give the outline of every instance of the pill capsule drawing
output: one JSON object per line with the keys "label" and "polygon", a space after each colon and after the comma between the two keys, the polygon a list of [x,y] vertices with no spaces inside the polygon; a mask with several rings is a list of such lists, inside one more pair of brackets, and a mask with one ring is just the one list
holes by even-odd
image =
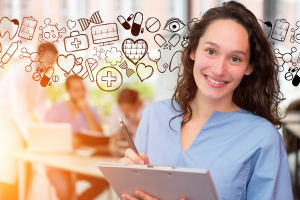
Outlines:
{"label": "pill capsule drawing", "polygon": [[299,70],[298,70],[292,81],[292,83],[295,87],[299,85],[300,81],[300,78],[298,74]]}
{"label": "pill capsule drawing", "polygon": [[165,44],[167,41],[163,38],[164,37],[159,34],[156,34],[154,37],[155,42],[161,47],[164,45],[165,45]]}
{"label": "pill capsule drawing", "polygon": [[119,15],[117,18],[117,19],[119,22],[123,27],[124,28],[127,30],[129,30],[131,27],[129,23],[127,22],[123,16]]}
{"label": "pill capsule drawing", "polygon": [[134,16],[132,13],[127,19],[128,23]]}
{"label": "pill capsule drawing", "polygon": [[40,84],[42,87],[46,87],[51,79],[54,73],[54,68],[52,67],[48,67],[48,68],[41,79]]}
{"label": "pill capsule drawing", "polygon": [[142,23],[143,21],[143,14],[139,12],[137,12],[134,17],[133,23],[132,25],[131,32],[133,36],[138,36],[140,32]]}
{"label": "pill capsule drawing", "polygon": [[174,47],[177,45],[181,38],[179,34],[175,34],[170,38],[169,43]]}

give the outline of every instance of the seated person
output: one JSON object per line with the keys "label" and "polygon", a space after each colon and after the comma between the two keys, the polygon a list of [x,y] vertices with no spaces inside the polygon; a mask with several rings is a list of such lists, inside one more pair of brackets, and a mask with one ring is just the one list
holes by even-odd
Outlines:
{"label": "seated person", "polygon": [[[73,75],[69,75],[66,80],[66,90],[70,97],[68,101],[59,103],[55,105],[47,112],[45,120],[47,122],[66,123],[70,123],[72,127],[72,131],[74,136],[74,145],[78,143],[78,138],[76,141],[76,133],[78,133],[82,130],[85,129],[99,133],[99,136],[102,136],[102,129],[99,123],[99,117],[94,107],[89,106],[85,99],[85,95],[86,93],[84,84],[82,80],[79,76]],[[72,180],[70,172],[55,168],[47,167],[47,173],[51,183],[55,187],[57,196],[58,196],[59,200],[70,200],[74,192],[74,188],[72,186]],[[93,199],[97,196],[109,186],[108,182],[105,179],[97,178],[81,174],[76,174],[77,180],[85,180],[91,183],[91,187],[84,192],[78,199],[81,200]]]}
{"label": "seated person", "polygon": [[125,140],[125,137],[120,126],[119,119],[120,118],[122,118],[124,122],[133,141],[134,141],[137,128],[141,119],[144,108],[148,106],[149,102],[140,99],[138,91],[133,90],[129,89],[123,89],[119,94],[118,98],[118,102],[117,104],[113,106],[111,114],[110,121],[109,125],[110,131],[115,140]]}

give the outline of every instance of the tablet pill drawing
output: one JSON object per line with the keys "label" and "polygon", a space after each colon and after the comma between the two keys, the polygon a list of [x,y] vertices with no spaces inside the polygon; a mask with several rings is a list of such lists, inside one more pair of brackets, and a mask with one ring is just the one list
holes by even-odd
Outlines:
{"label": "tablet pill drawing", "polygon": [[142,23],[143,21],[143,14],[139,12],[137,12],[134,17],[134,18],[131,30],[131,34],[134,36],[138,36],[140,32]]}
{"label": "tablet pill drawing", "polygon": [[155,33],[156,32],[160,29],[161,25],[160,21],[156,18],[155,17],[152,17],[148,18],[145,24],[146,30],[151,33]]}

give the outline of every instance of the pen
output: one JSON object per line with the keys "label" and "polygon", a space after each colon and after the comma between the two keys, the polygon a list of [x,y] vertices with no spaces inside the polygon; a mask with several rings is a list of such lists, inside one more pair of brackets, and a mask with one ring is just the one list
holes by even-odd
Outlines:
{"label": "pen", "polygon": [[125,136],[125,137],[129,144],[131,149],[133,149],[139,156],[139,154],[134,144],[134,143],[131,138],[123,121],[122,118],[119,118],[120,124],[121,127]]}

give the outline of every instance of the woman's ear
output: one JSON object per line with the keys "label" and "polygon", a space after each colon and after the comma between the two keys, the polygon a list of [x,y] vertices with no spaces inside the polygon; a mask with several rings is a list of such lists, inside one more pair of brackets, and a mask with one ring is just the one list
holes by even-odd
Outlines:
{"label": "woman's ear", "polygon": [[252,65],[249,65],[246,70],[245,72],[245,76],[246,74],[247,76],[251,74],[254,68],[253,69]]}
{"label": "woman's ear", "polygon": [[195,52],[193,51],[192,52],[191,50],[190,57],[194,62],[195,60]]}

